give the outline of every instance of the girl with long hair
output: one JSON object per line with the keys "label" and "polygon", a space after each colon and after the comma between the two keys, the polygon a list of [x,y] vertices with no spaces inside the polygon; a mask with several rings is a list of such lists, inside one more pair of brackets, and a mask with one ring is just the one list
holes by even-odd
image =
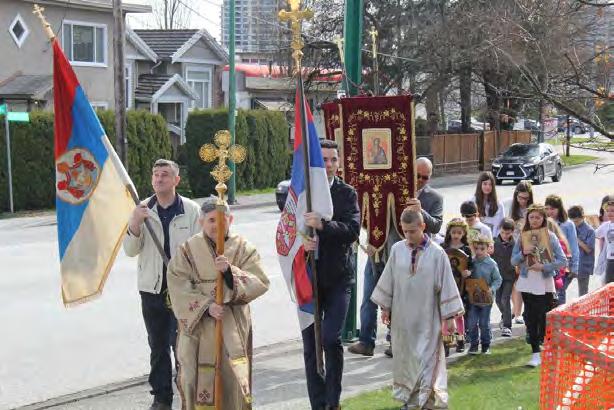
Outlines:
{"label": "girl with long hair", "polygon": [[[560,244],[559,240],[554,233],[548,231],[548,241],[551,260],[529,264],[530,260],[529,256],[535,254],[536,245],[523,245],[522,237],[515,244],[511,260],[513,265],[519,267],[520,272],[516,287],[521,292],[525,307],[525,321],[529,343],[532,349],[532,355],[528,365],[535,368],[541,364],[540,345],[544,338],[546,326],[546,314],[553,305],[555,286],[554,279],[560,269],[566,266],[567,261]],[[535,204],[528,209],[523,232],[547,227],[547,219],[546,210],[543,205]]]}
{"label": "girl with long hair", "polygon": [[570,284],[577,275],[579,266],[579,258],[580,254],[575,225],[568,217],[567,211],[563,204],[562,198],[557,195],[550,195],[546,198],[545,205],[547,216],[555,220],[561,229],[569,245],[568,249],[571,256],[568,261],[569,272],[564,278],[564,284],[562,288],[558,290],[558,300],[559,304],[566,304],[566,290]]}
{"label": "girl with long hair", "polygon": [[491,229],[493,237],[497,237],[500,225],[505,216],[505,212],[503,203],[498,198],[496,190],[495,178],[492,172],[486,171],[479,175],[474,196],[472,201],[476,203],[481,220],[481,221]]}

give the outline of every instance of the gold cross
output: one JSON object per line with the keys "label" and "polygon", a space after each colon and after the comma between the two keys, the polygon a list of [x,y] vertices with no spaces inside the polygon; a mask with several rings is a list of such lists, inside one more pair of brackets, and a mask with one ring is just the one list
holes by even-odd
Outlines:
{"label": "gold cross", "polygon": [[232,174],[226,162],[228,158],[236,164],[244,161],[247,153],[246,148],[240,145],[231,145],[231,133],[227,130],[222,130],[215,133],[214,140],[215,145],[211,144],[205,144],[200,148],[199,153],[200,158],[205,162],[212,162],[218,159],[218,163],[215,166],[211,174],[218,184],[215,189],[218,193],[218,201],[224,201],[224,195],[227,189],[225,182],[229,180]]}
{"label": "gold cross", "polygon": [[40,5],[36,4],[33,7],[33,14],[34,14],[40,19],[46,34],[48,37],[51,42],[55,39],[55,35],[52,30],[50,25],[43,14],[44,8],[39,6]]}
{"label": "gold cross", "polygon": [[376,58],[377,56],[377,42],[378,32],[373,25],[371,28],[371,31],[369,31],[370,36],[371,34],[372,42],[372,46],[373,58]]}
{"label": "gold cross", "polygon": [[344,47],[343,43],[344,41],[342,37],[338,35],[336,36],[335,37],[335,42],[337,46],[339,53],[341,64],[343,65],[345,61],[344,58]]}
{"label": "gold cross", "polygon": [[314,12],[310,9],[300,10],[300,0],[288,0],[290,7],[290,11],[284,10],[279,11],[278,16],[281,21],[290,21],[293,34],[293,37],[291,47],[294,51],[292,55],[295,61],[296,68],[297,72],[300,72],[302,56],[303,56],[302,49],[304,45],[301,35],[301,28],[302,20],[308,20],[313,18]]}

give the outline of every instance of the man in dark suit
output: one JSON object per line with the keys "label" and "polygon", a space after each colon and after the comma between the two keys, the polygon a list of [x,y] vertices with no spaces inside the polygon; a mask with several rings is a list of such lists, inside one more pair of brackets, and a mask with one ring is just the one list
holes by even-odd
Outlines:
{"label": "man in dark suit", "polygon": [[433,167],[431,161],[425,157],[419,157],[416,162],[417,199],[409,200],[408,207],[421,212],[423,216],[426,227],[425,232],[435,236],[440,231],[443,220],[443,196],[433,189],[428,184],[432,176]]}
{"label": "man in dark suit", "polygon": [[333,216],[331,221],[325,221],[315,212],[305,214],[306,225],[315,229],[317,236],[311,240],[305,240],[305,251],[315,250],[317,255],[318,290],[322,317],[321,337],[325,360],[325,378],[320,377],[317,372],[314,330],[313,324],[302,331],[304,357],[307,379],[307,386],[312,409],[317,410],[338,409],[341,391],[341,384],[343,369],[343,349],[341,339],[342,328],[347,314],[351,292],[350,287],[354,279],[351,257],[353,243],[358,240],[360,228],[360,213],[355,189],[336,176],[339,165],[338,149],[336,142],[324,140],[320,144],[328,178],[333,205]]}
{"label": "man in dark suit", "polygon": [[[350,353],[368,356],[373,356],[376,338],[377,324],[377,307],[370,298],[385,265],[388,253],[384,251],[380,258],[380,262],[376,263],[373,257],[375,253],[371,246],[367,246],[367,252],[369,259],[364,271],[363,298],[360,309],[361,325],[359,340],[347,348]],[[407,206],[422,213],[426,227],[425,232],[432,235],[437,234],[441,228],[443,217],[443,197],[428,185],[432,175],[432,163],[428,158],[422,157],[416,160],[417,198],[410,200]],[[392,226],[387,241],[387,251],[391,248],[392,245],[401,239]],[[384,352],[387,356],[392,357],[392,351],[390,345]]]}

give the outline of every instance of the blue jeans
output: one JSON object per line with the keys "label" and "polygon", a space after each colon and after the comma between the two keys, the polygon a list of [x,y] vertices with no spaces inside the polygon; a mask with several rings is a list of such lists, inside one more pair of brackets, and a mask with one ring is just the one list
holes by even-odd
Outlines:
{"label": "blue jeans", "polygon": [[[485,306],[469,305],[468,326],[470,346],[477,346],[480,341],[483,348],[490,347],[491,339],[490,316],[492,305]],[[478,334],[478,326],[479,328],[479,337]]]}
{"label": "blue jeans", "polygon": [[562,305],[566,303],[566,290],[573,280],[573,278],[570,278],[569,275],[565,275],[563,279],[563,286],[561,289],[557,290],[558,300],[558,306]]}
{"label": "blue jeans", "polygon": [[153,294],[140,291],[141,299],[142,312],[147,332],[150,349],[150,366],[149,383],[152,389],[150,394],[154,395],[156,401],[168,404],[172,404],[173,397],[172,378],[172,370],[171,347],[175,354],[175,348],[177,332],[177,324],[176,319],[173,313],[166,305],[166,294]]}
{"label": "blue jeans", "polygon": [[302,331],[302,335],[304,350],[304,356],[308,393],[312,409],[320,409],[328,405],[333,407],[338,406],[342,387],[341,384],[343,372],[343,348],[341,340],[341,335],[350,302],[351,289],[347,284],[343,283],[331,288],[319,288],[320,309],[322,314],[321,331],[321,339],[324,353],[325,371],[325,378],[320,377],[317,372],[316,351],[315,347],[314,324],[308,327]]}
{"label": "blue jeans", "polygon": [[377,305],[370,300],[371,295],[377,283],[375,277],[377,272],[373,272],[373,261],[369,258],[365,267],[364,274],[363,297],[360,309],[360,318],[361,324],[359,336],[360,342],[369,347],[375,347],[377,325]]}

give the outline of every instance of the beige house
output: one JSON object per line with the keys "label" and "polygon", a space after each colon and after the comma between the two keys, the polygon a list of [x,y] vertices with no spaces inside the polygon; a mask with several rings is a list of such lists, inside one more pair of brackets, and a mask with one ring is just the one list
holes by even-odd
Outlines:
{"label": "beige house", "polygon": [[[112,38],[113,21],[111,0],[0,0],[0,98],[9,103],[12,111],[52,108],[52,49],[39,20],[31,11],[35,2],[45,8],[44,13],[61,44],[93,106],[101,108],[113,108],[114,102]],[[150,6],[132,4],[124,1],[124,12],[129,13],[145,13],[152,12]]]}
{"label": "beige house", "polygon": [[133,90],[129,98],[129,108],[146,109],[160,114],[166,119],[173,144],[175,146],[185,143],[185,134],[184,130],[189,111],[196,109],[216,108],[223,104],[223,95],[221,85],[223,67],[228,61],[227,53],[206,30],[127,30],[126,39],[126,55],[127,89]]}

